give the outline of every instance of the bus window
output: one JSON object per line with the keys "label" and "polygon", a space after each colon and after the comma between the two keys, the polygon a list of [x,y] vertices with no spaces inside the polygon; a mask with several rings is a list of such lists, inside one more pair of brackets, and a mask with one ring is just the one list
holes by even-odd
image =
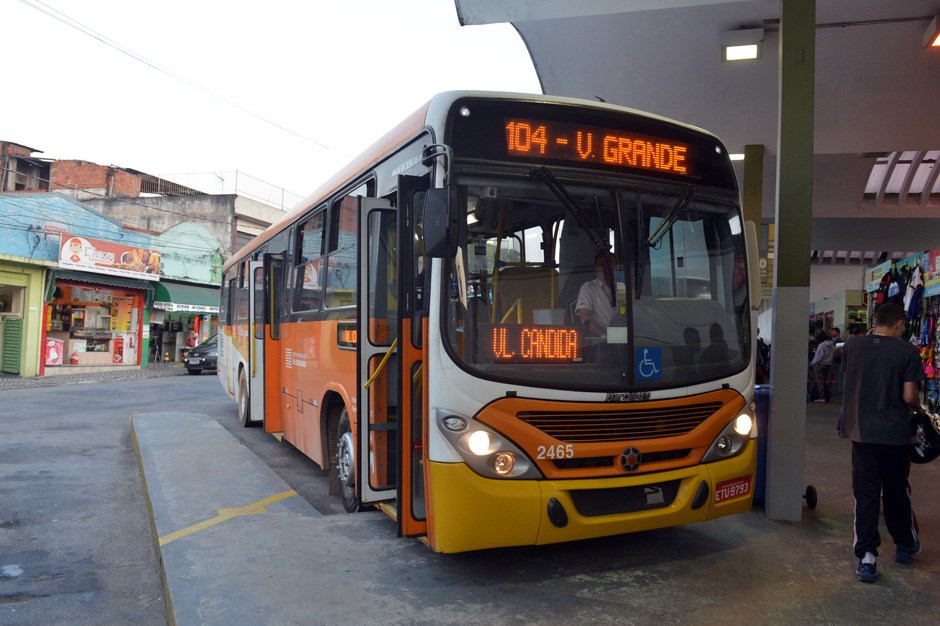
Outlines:
{"label": "bus window", "polygon": [[240,264],[240,269],[238,283],[238,287],[235,294],[235,310],[234,315],[236,323],[247,323],[249,315],[249,296],[248,273],[248,261],[245,261]]}
{"label": "bus window", "polygon": [[220,294],[220,306],[218,319],[221,325],[229,325],[231,322],[229,315],[230,307],[229,309],[230,286],[229,281],[227,277],[223,277]]}
{"label": "bus window", "polygon": [[[685,206],[683,188],[620,189],[571,181],[566,188],[570,211],[561,206],[554,193],[525,179],[504,179],[497,187],[491,179],[462,188],[474,210],[457,254],[450,262],[445,285],[450,289],[445,320],[451,353],[483,377],[541,385],[563,385],[583,389],[640,389],[692,383],[729,376],[745,368],[748,360],[747,310],[745,289],[732,280],[736,259],[743,256],[743,237],[733,231],[731,218],[738,214],[734,202],[702,194]],[[597,280],[594,257],[609,245],[617,260],[612,269],[617,293],[601,334],[582,327],[576,313],[581,290]],[[705,349],[713,323],[718,325],[726,345],[721,358],[689,362],[685,353],[696,352],[696,333]],[[647,366],[646,354],[655,361],[655,369]],[[662,232],[653,245],[649,242],[658,229]],[[562,230],[557,220],[569,213]]]}
{"label": "bus window", "polygon": [[[693,221],[680,219],[675,222],[670,230],[656,246],[650,248],[650,295],[658,297],[672,297],[708,299],[711,291],[712,275],[709,265],[709,252],[705,239],[706,223],[701,218]],[[649,230],[655,231],[664,220],[660,217],[652,217]]]}
{"label": "bus window", "polygon": [[321,300],[321,270],[323,250],[325,211],[320,211],[298,226],[293,272],[293,299],[292,310],[296,312],[320,310]]}
{"label": "bus window", "polygon": [[370,265],[369,304],[369,315],[370,319],[369,330],[370,341],[376,345],[390,345],[396,337],[397,327],[398,294],[395,288],[397,281],[397,235],[396,212],[388,210],[373,211],[369,214],[368,261]]}
{"label": "bus window", "polygon": [[264,284],[264,267],[259,267],[255,269],[254,284],[254,314],[253,318],[255,339],[264,339],[264,313],[265,309]]}
{"label": "bus window", "polygon": [[346,196],[331,207],[329,247],[327,261],[326,284],[326,309],[355,305],[357,286],[357,230],[358,226],[357,213],[358,201],[356,196]]}

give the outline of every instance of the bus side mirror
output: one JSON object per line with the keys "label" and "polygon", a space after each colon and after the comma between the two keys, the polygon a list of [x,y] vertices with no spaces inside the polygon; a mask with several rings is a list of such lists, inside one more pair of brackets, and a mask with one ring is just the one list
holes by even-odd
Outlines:
{"label": "bus side mirror", "polygon": [[443,258],[450,257],[456,254],[459,230],[458,221],[459,206],[456,189],[448,187],[443,189],[428,189],[425,195],[423,234],[425,250],[428,257]]}

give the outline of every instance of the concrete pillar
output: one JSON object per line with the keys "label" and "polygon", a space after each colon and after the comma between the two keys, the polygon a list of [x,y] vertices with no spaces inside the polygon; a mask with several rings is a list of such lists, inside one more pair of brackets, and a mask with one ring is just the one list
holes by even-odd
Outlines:
{"label": "concrete pillar", "polygon": [[745,221],[754,221],[760,238],[762,218],[763,180],[763,172],[764,146],[757,144],[745,145],[745,155],[743,173],[742,196],[742,208]]}
{"label": "concrete pillar", "polygon": [[774,347],[773,352],[768,442],[766,515],[774,520],[801,520],[804,486],[808,308],[809,304],[813,166],[815,29],[816,0],[782,0],[779,39],[779,82],[777,179],[775,220],[777,236],[773,305]]}

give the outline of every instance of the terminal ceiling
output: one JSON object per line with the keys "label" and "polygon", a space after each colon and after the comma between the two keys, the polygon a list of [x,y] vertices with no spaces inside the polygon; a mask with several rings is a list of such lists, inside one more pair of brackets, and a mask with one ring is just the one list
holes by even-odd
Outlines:
{"label": "terminal ceiling", "polygon": [[[908,253],[940,247],[940,181],[937,177],[940,131],[936,102],[940,102],[940,48],[924,49],[923,36],[932,18],[940,13],[940,0],[817,0],[815,87],[813,230],[814,261],[871,264]],[[655,113],[700,126],[719,135],[731,153],[743,153],[745,145],[765,146],[763,212],[765,224],[774,218],[778,104],[778,53],[780,4],[778,0],[578,0],[456,0],[458,16],[464,25],[511,22],[527,46],[545,94],[597,99]],[[722,62],[720,42],[722,33],[743,28],[764,28],[762,55],[757,61]]]}

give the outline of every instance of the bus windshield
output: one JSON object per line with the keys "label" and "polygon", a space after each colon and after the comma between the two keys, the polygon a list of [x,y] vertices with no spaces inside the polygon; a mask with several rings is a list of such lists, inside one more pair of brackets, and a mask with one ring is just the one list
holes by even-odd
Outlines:
{"label": "bus windshield", "polygon": [[462,177],[459,189],[466,216],[456,256],[447,260],[444,334],[450,353],[462,366],[485,378],[518,384],[576,390],[641,391],[689,385],[732,375],[744,369],[750,358],[745,250],[740,213],[734,194],[686,185],[659,182],[623,184],[559,179],[543,170],[526,176],[498,178]]}

